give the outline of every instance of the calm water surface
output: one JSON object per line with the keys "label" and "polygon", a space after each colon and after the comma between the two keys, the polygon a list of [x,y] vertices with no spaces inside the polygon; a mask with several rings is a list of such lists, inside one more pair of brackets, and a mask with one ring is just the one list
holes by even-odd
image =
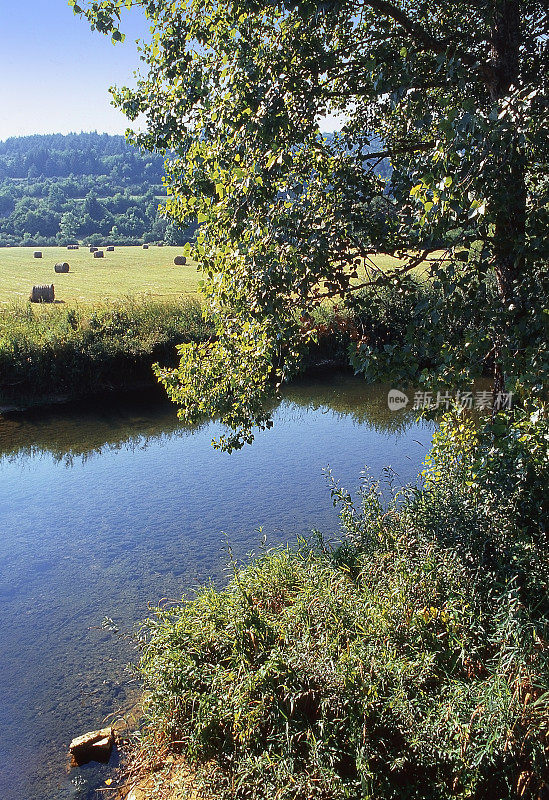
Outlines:
{"label": "calm water surface", "polygon": [[[378,477],[389,464],[397,471],[399,484],[413,483],[432,438],[432,423],[416,422],[412,413],[387,411],[385,390],[346,376],[332,376],[321,383],[303,382],[288,388],[274,414],[275,428],[257,436],[254,445],[231,455],[216,452],[209,443],[222,429],[214,422],[192,430],[179,424],[172,407],[144,397],[130,402],[0,417],[0,792],[2,800],[83,800],[108,776],[108,767],[91,766],[69,772],[65,752],[72,737],[125,713],[139,692],[127,664],[138,657],[129,635],[137,622],[147,615],[148,606],[166,597],[177,599],[209,578],[223,582],[227,540],[239,559],[259,548],[263,534],[272,545],[316,528],[331,535],[339,528],[322,470],[329,465],[338,481],[353,490],[365,465]],[[104,628],[105,617],[112,619],[119,631]]]}

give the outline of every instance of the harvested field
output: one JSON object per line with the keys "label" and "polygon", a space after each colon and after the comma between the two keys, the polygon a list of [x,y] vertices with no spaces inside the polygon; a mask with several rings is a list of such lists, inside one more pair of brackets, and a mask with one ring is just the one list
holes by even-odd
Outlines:
{"label": "harvested field", "polygon": [[[112,253],[105,250],[103,259],[96,259],[86,246],[70,254],[70,273],[56,276],[55,287],[56,301],[68,304],[86,302],[94,303],[109,300],[119,300],[129,296],[149,295],[157,299],[187,296],[196,292],[199,277],[196,263],[188,260],[184,267],[173,265],[174,257],[181,253],[181,247],[150,248],[144,251],[140,246],[119,246]],[[55,264],[66,260],[67,247],[42,247],[42,259],[38,260],[33,257],[34,248],[14,248],[0,248],[0,303],[10,303],[16,300],[27,300],[33,285],[51,283]]]}

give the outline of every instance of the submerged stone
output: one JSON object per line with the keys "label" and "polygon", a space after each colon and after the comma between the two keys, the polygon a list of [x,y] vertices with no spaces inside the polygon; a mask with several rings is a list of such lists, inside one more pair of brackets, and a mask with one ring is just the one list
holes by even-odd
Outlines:
{"label": "submerged stone", "polygon": [[114,743],[114,732],[112,726],[102,729],[86,733],[72,740],[69,749],[77,765],[82,765],[92,760],[104,763],[109,761]]}

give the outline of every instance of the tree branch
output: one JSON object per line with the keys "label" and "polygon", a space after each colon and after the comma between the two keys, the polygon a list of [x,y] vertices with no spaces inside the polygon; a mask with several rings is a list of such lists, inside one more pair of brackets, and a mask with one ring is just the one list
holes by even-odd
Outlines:
{"label": "tree branch", "polygon": [[[428,256],[435,251],[434,247],[423,250],[420,254],[412,258],[406,265],[385,271],[381,269],[373,262],[369,259],[376,274],[376,279],[369,278],[361,283],[347,286],[345,292],[348,294],[354,293],[362,289],[374,286],[378,287],[391,284],[395,280],[405,275],[415,268],[428,260]],[[312,294],[311,298],[312,302],[316,303],[342,294],[342,290],[338,288]]]}
{"label": "tree branch", "polygon": [[[401,9],[393,3],[388,0],[365,0],[365,5],[369,6],[373,9],[389,17],[399,24],[412,38],[419,42],[428,49],[436,53],[446,53],[450,45],[448,41],[438,39],[431,34],[421,25],[413,20]],[[469,54],[455,49],[456,54],[465,65],[472,67],[477,64],[477,59]]]}

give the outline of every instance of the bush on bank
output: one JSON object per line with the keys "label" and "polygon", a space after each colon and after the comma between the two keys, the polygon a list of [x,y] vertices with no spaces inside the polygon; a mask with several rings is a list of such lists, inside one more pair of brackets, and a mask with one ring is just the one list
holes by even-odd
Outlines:
{"label": "bush on bank", "polygon": [[[408,276],[400,281],[399,286],[370,286],[357,293],[353,310],[340,311],[337,307],[323,306],[317,312],[315,321],[317,328],[316,342],[310,345],[304,360],[304,365],[313,365],[323,360],[351,363],[370,381],[402,380],[405,375],[412,382],[417,381],[422,370],[436,371],[446,364],[446,354],[452,348],[467,353],[466,341],[480,341],[491,336],[489,321],[484,318],[486,313],[486,299],[478,288],[478,304],[467,315],[457,293],[451,304],[444,296],[442,287],[435,282]],[[478,371],[476,356],[472,354],[471,359]],[[489,369],[491,364],[488,360],[484,366]]]}
{"label": "bush on bank", "polygon": [[165,301],[127,299],[97,309],[75,308],[36,308],[29,304],[16,305],[0,311],[0,402],[19,402],[56,395],[80,396],[107,389],[120,389],[130,387],[141,381],[152,381],[151,364],[156,361],[166,365],[175,364],[177,344],[202,340],[211,334],[210,327],[203,319],[201,307],[197,300]]}
{"label": "bush on bank", "polygon": [[542,799],[548,792],[549,660],[549,552],[545,523],[549,425],[543,408],[532,413],[517,413],[504,447],[495,446],[489,429],[477,434],[469,422],[445,420],[436,436],[421,487],[383,506],[377,484],[365,481],[358,506],[340,486],[332,485],[333,500],[340,505],[344,534],[338,546],[329,546],[321,539],[265,553],[247,567],[236,568],[229,586],[221,591],[209,587],[175,608],[157,610],[141,632],[141,668],[147,699],[140,753],[167,747],[184,754],[216,798],[299,800],[308,798],[382,800],[468,798],[502,800],[514,797]]}

